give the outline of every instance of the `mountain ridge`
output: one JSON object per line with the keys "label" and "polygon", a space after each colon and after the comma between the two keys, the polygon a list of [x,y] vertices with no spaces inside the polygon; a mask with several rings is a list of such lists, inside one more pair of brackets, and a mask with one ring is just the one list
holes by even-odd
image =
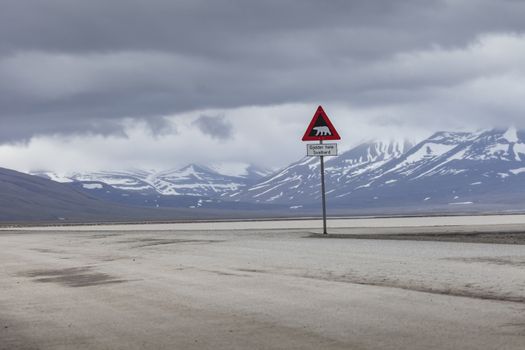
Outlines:
{"label": "mountain ridge", "polygon": [[224,192],[235,191],[242,187],[249,185],[266,175],[268,171],[251,164],[246,164],[244,173],[232,175],[222,173],[212,167],[192,163],[181,168],[169,169],[159,171],[135,169],[130,170],[104,171],[81,173],[75,172],[68,174],[59,174],[49,171],[34,171],[29,174],[51,179],[58,182],[83,183],[89,186],[96,183],[108,185],[119,190],[136,192],[146,195],[157,194],[171,196],[220,197]]}
{"label": "mountain ridge", "polygon": [[[379,208],[449,208],[453,206],[488,207],[493,203],[505,204],[506,199],[510,207],[517,207],[521,202],[525,180],[525,132],[512,127],[505,129],[482,130],[474,132],[461,132],[439,131],[415,145],[405,140],[380,140],[364,142],[337,156],[325,159],[327,198],[330,207],[342,209]],[[192,208],[210,205],[221,207],[225,203],[264,204],[274,204],[287,207],[290,211],[312,210],[317,207],[321,197],[319,159],[315,157],[304,157],[269,175],[246,178],[221,174],[213,167],[191,164],[183,168],[159,172],[135,171],[136,180],[125,181],[125,172],[113,174],[109,181],[103,176],[92,176],[80,175],[76,177],[83,185],[95,187],[104,184],[126,191],[133,187],[136,192],[146,196],[171,194],[172,201],[166,201],[165,205],[180,205]],[[186,198],[194,195],[194,200],[185,200],[178,204],[173,198]],[[101,196],[101,189],[83,189]],[[119,202],[126,202],[120,197]]]}

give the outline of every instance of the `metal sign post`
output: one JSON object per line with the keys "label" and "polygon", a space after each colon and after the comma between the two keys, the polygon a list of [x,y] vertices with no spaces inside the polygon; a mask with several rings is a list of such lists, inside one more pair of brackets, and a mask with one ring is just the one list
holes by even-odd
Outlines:
{"label": "metal sign post", "polygon": [[[327,235],[327,226],[326,207],[326,203],[325,184],[325,180],[324,161],[324,157],[322,154],[320,157],[321,173],[322,201],[323,221],[323,234]],[[323,140],[320,140],[320,144],[323,144]]]}
{"label": "metal sign post", "polygon": [[327,156],[337,156],[337,144],[323,144],[323,140],[340,140],[340,137],[333,125],[321,106],[319,106],[302,139],[304,141],[319,141],[319,144],[307,144],[307,156],[320,156],[321,184],[322,205],[323,219],[323,234],[327,236],[327,221],[326,198],[325,180],[324,157]]}

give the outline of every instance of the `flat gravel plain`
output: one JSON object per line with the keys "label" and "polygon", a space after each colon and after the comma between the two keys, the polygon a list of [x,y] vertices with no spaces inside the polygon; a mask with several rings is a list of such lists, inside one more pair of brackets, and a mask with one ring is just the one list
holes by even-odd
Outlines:
{"label": "flat gravel plain", "polygon": [[[453,235],[459,230],[465,234],[520,234],[519,224],[511,220],[512,226],[492,222],[479,226],[450,225],[446,228],[420,225],[393,228],[388,225],[358,228],[360,234],[416,234],[409,239],[349,239],[337,236],[327,239],[320,237],[318,230],[305,228],[279,228],[261,229],[223,226],[187,229],[173,227],[160,230],[154,225],[123,229],[115,226],[13,231],[8,228],[0,232],[0,349],[284,349],[525,349],[525,245],[466,242],[448,242],[416,239],[428,230]],[[334,228],[336,234],[350,236],[359,226]]]}

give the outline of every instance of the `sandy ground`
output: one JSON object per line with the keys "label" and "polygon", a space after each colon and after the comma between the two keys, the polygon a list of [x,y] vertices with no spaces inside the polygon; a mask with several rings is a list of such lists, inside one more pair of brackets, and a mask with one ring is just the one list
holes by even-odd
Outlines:
{"label": "sandy ground", "polygon": [[[316,238],[318,231],[305,229],[225,230],[148,230],[143,226],[141,230],[122,231],[115,228],[78,231],[4,231],[0,233],[0,349],[338,349],[525,349],[525,246],[521,245],[370,239]],[[353,228],[337,228],[346,232]],[[391,234],[393,229],[382,227]]]}

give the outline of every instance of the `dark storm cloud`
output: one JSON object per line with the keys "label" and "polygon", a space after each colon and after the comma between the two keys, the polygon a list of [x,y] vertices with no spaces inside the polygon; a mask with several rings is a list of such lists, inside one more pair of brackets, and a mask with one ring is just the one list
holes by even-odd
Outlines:
{"label": "dark storm cloud", "polygon": [[193,125],[197,126],[201,132],[214,138],[222,140],[226,140],[232,137],[233,133],[233,124],[226,120],[224,116],[210,116],[202,115],[194,121]]}
{"label": "dark storm cloud", "polygon": [[21,121],[17,118],[5,117],[1,117],[0,130],[0,141],[3,143],[26,143],[35,135],[70,135],[87,134],[109,136],[127,137],[123,129],[123,125],[119,120],[111,119],[89,118],[82,119],[78,118],[72,118],[69,120],[66,118],[52,116],[48,116],[42,114],[37,118],[24,118],[28,122]]}
{"label": "dark storm cloud", "polygon": [[[118,132],[121,118],[149,119],[154,131],[164,132],[158,118],[173,113],[204,108],[227,108],[250,105],[275,105],[283,103],[331,101],[360,106],[395,105],[437,100],[440,105],[447,94],[431,90],[465,85],[466,81],[495,73],[477,66],[428,57],[410,56],[414,52],[435,50],[436,57],[443,51],[463,50],[483,36],[495,33],[522,33],[524,29],[525,5],[522,1],[460,0],[404,0],[396,1],[374,0],[277,0],[257,1],[235,0],[147,0],[92,0],[88,1],[56,0],[3,0],[0,15],[0,141],[30,137],[35,134],[83,132],[110,133]],[[519,105],[516,111],[508,111],[510,120],[523,110]]]}

